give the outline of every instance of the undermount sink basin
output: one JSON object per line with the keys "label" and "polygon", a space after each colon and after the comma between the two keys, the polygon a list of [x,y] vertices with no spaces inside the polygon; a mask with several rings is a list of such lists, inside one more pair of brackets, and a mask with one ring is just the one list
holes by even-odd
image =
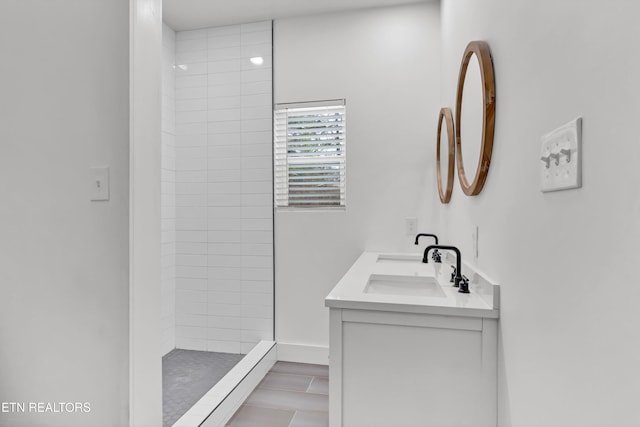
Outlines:
{"label": "undermount sink basin", "polygon": [[378,263],[420,263],[422,259],[420,255],[414,254],[379,254],[376,261]]}
{"label": "undermount sink basin", "polygon": [[428,297],[444,297],[446,296],[435,278],[426,276],[411,276],[385,275],[371,274],[363,292],[370,294],[395,295],[408,295]]}

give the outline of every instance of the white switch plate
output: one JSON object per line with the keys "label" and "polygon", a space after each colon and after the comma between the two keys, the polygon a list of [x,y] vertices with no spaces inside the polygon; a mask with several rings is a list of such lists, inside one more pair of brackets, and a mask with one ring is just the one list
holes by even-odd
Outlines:
{"label": "white switch plate", "polygon": [[413,236],[417,234],[417,218],[413,217],[409,217],[405,218],[405,232],[407,236]]}
{"label": "white switch plate", "polygon": [[91,201],[109,201],[109,167],[90,167],[91,191]]}
{"label": "white switch plate", "polygon": [[581,131],[582,119],[578,118],[545,135],[541,139],[540,169],[541,185],[541,192],[547,192],[563,190],[581,187],[582,183],[581,176],[581,152],[582,138]]}

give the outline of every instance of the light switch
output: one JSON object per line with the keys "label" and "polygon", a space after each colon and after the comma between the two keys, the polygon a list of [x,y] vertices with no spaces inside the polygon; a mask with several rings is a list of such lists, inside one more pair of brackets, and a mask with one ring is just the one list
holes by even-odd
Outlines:
{"label": "light switch", "polygon": [[90,167],[91,191],[91,201],[109,201],[109,167]]}
{"label": "light switch", "polygon": [[541,181],[541,191],[546,192],[563,190],[581,187],[581,117],[570,122],[545,135],[541,139],[540,171]]}

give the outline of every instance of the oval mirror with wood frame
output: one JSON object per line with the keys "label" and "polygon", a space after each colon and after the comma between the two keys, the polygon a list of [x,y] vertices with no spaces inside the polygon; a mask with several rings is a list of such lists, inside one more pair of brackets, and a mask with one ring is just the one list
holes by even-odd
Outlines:
{"label": "oval mirror with wood frame", "polygon": [[[495,124],[495,86],[492,60],[488,44],[483,41],[472,41],[467,46],[463,56],[458,78],[456,109],[455,131],[456,161],[459,180],[464,193],[470,197],[480,193],[485,183],[490,166],[493,144]],[[472,171],[472,167],[476,165],[475,174],[470,182],[465,171],[465,160],[463,156],[463,143],[474,144],[474,140],[465,140],[461,137],[464,125],[462,121],[463,97],[465,82],[470,64],[477,64],[481,82],[480,86],[482,107],[481,132],[478,151],[476,147],[470,147],[480,154],[477,159],[473,158],[466,159],[468,170]],[[477,61],[471,61],[474,56]]]}
{"label": "oval mirror with wood frame", "polygon": [[[454,162],[455,156],[454,129],[453,119],[451,109],[445,107],[440,109],[437,128],[436,153],[437,182],[439,195],[440,199],[443,204],[449,203],[452,194],[455,164]],[[443,190],[443,179],[441,163],[441,152],[443,123],[446,130],[447,137],[446,186]]]}

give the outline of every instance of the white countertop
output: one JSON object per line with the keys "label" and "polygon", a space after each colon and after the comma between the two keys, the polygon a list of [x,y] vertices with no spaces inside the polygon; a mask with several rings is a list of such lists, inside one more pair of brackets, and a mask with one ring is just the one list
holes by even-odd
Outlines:
{"label": "white countertop", "polygon": [[[364,252],[352,266],[325,299],[325,306],[332,308],[341,308],[446,315],[470,317],[499,318],[499,287],[491,283],[483,276],[465,264],[462,272],[470,278],[470,294],[460,293],[449,281],[452,271],[448,263],[421,263],[422,256],[417,254],[397,254],[370,252]],[[423,296],[370,293],[364,292],[371,275],[386,276],[398,276],[418,278],[424,277],[426,281],[430,277],[435,277],[443,292],[438,296]],[[443,262],[453,257],[445,256]]]}

